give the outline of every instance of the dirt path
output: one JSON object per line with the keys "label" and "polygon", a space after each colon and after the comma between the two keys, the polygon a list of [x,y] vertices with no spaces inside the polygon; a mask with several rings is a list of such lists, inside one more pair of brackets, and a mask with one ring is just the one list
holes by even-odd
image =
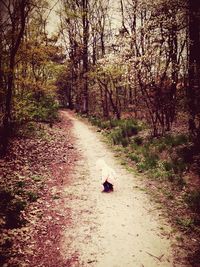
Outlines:
{"label": "dirt path", "polygon": [[[116,160],[113,154],[100,139],[98,134],[89,126],[75,118],[69,113],[62,111],[63,116],[72,120],[74,125],[74,134],[76,138],[76,146],[82,157],[77,163],[72,183],[65,187],[65,201],[66,209],[71,208],[71,213],[70,224],[66,228],[62,244],[63,256],[68,261],[68,266],[120,267],[155,267],[180,266],[173,264],[172,248],[169,237],[170,233],[170,228],[167,224],[161,217],[158,210],[149,201],[149,199],[145,192],[139,189],[139,181],[132,175],[125,170]],[[100,173],[98,173],[95,165],[96,161],[99,157],[104,157],[106,161],[111,167],[115,169],[118,175],[118,190],[107,194],[100,191]]]}

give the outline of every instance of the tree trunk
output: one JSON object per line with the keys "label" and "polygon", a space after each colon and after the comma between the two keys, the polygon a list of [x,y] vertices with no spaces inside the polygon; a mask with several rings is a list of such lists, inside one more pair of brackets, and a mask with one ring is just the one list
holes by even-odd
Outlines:
{"label": "tree trunk", "polygon": [[199,51],[200,45],[200,1],[189,0],[189,23],[188,28],[189,32],[189,36],[188,66],[188,79],[189,79],[187,91],[187,96],[189,116],[189,121],[188,119],[189,126],[189,130],[192,136],[200,137],[200,116],[199,118],[200,112],[200,55]]}
{"label": "tree trunk", "polygon": [[166,121],[165,129],[170,132],[171,126],[175,118],[176,112],[176,107],[177,103],[176,98],[176,94],[178,79],[178,61],[177,57],[178,49],[177,30],[177,26],[175,20],[175,15],[173,18],[174,22],[173,26],[172,26],[169,38],[169,48],[171,61],[172,65],[171,70],[171,79],[172,81],[169,90],[169,92],[168,97],[164,100],[168,103],[165,109],[165,113]]}
{"label": "tree trunk", "polygon": [[89,31],[88,11],[88,0],[82,0],[83,8],[82,22],[83,24],[83,113],[89,114],[88,113],[89,104],[88,87],[88,49]]}
{"label": "tree trunk", "polygon": [[[14,14],[10,14],[11,22],[11,45],[9,59],[9,72],[7,78],[7,84],[5,100],[5,112],[3,122],[2,144],[2,149],[1,153],[4,155],[6,152],[8,145],[9,138],[11,133],[11,120],[12,102],[12,98],[14,86],[14,78],[15,66],[16,56],[24,34],[26,21],[26,18],[28,14],[26,11],[28,3],[26,0],[22,0],[19,4],[18,6],[19,10],[20,18],[18,17],[16,21],[14,21],[12,15]],[[19,31],[17,32],[18,27],[17,26],[18,20],[19,22]],[[12,11],[16,13],[16,10]]]}

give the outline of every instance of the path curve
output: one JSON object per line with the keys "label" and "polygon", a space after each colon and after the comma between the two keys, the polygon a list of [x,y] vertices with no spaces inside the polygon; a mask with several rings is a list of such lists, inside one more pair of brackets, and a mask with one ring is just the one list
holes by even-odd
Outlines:
{"label": "path curve", "polygon": [[[71,210],[69,224],[65,229],[62,245],[62,252],[69,266],[78,267],[82,266],[101,267],[155,267],[160,266],[164,267],[175,266],[179,266],[173,264],[172,245],[169,238],[171,229],[160,215],[158,209],[149,201],[149,197],[140,189],[138,179],[131,174],[119,164],[113,154],[101,140],[99,134],[95,132],[93,127],[79,120],[71,113],[66,111],[62,111],[62,116],[73,121],[73,133],[76,139],[75,145],[81,155],[81,159],[77,161],[71,184],[65,187],[64,195],[66,208]],[[104,157],[109,165],[114,168],[118,175],[118,190],[111,193],[102,193],[100,189],[100,175],[96,168],[96,162],[99,157]]]}

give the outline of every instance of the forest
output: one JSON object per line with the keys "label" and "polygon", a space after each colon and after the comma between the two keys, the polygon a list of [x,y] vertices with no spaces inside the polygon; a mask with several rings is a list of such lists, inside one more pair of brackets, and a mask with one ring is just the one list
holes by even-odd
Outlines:
{"label": "forest", "polygon": [[[54,131],[60,122],[60,110],[68,110],[77,114],[78,118],[95,126],[122,158],[139,173],[151,177],[151,193],[162,199],[162,203],[168,208],[172,221],[191,241],[186,246],[191,249],[191,254],[188,258],[192,267],[200,265],[200,248],[196,240],[200,240],[200,91],[200,2],[192,0],[50,0],[0,0],[0,196],[1,200],[0,207],[0,229],[3,229],[5,235],[1,242],[1,252],[0,263],[4,264],[13,254],[11,250],[12,244],[6,231],[21,228],[24,223],[24,210],[38,199],[35,185],[40,179],[38,162],[37,153],[48,166],[53,159],[53,155],[60,159],[66,149],[72,157],[76,157],[73,151],[73,138],[69,133],[69,142],[63,146],[64,133],[70,131],[72,125],[68,123],[58,137]],[[25,165],[34,167],[31,191],[25,192],[25,181],[21,178],[27,176],[26,170],[21,171]],[[47,138],[57,150],[50,149],[47,143]],[[40,265],[19,265],[15,262],[8,266],[38,266]],[[46,130],[51,137],[45,138]],[[160,196],[159,186],[164,189]]]}
{"label": "forest", "polygon": [[2,140],[1,145],[2,154],[6,149],[10,136],[15,129],[31,121],[52,121],[56,115],[56,111],[59,105],[76,110],[78,112],[105,119],[114,118],[120,119],[123,113],[130,113],[134,118],[144,120],[150,128],[153,137],[162,136],[169,132],[180,116],[185,118],[185,124],[194,142],[198,142],[199,132],[199,33],[199,25],[198,4],[194,1],[171,1],[119,1],[118,23],[111,20],[112,2],[106,1],[61,1],[59,13],[60,19],[59,31],[55,32],[49,37],[47,23],[51,5],[46,1],[35,2],[27,1],[1,1],[1,56],[0,60],[1,74],[0,80],[1,86],[1,134]]}

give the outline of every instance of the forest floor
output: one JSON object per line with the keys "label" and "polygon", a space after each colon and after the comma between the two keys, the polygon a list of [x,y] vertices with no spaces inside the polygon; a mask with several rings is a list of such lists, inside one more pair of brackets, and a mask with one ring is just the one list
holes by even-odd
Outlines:
{"label": "forest floor", "polygon": [[[9,251],[9,257],[4,256],[2,262],[4,267],[10,266],[53,267],[84,267],[88,266],[95,267],[120,267],[129,266],[133,267],[180,266],[189,266],[181,255],[176,233],[168,222],[163,209],[151,200],[144,187],[145,186],[137,176],[129,173],[101,139],[100,134],[90,125],[76,118],[72,112],[61,111],[61,121],[49,129],[49,140],[38,141],[38,144],[28,139],[22,143],[16,139],[15,145],[6,159],[0,161],[1,170],[9,168],[18,175],[15,178],[18,185],[22,186],[22,179],[29,192],[28,197],[33,201],[23,213],[26,224],[18,229],[10,226],[3,230],[3,241],[4,254]],[[100,174],[96,166],[96,161],[102,157],[115,170],[118,176],[118,187],[113,193],[101,193]],[[38,198],[34,198],[33,192],[37,191]],[[9,248],[9,240],[13,241]],[[3,178],[9,177],[4,173]],[[17,152],[15,146],[19,146]],[[21,197],[20,192],[16,193]],[[43,181],[39,177],[44,177]]]}

